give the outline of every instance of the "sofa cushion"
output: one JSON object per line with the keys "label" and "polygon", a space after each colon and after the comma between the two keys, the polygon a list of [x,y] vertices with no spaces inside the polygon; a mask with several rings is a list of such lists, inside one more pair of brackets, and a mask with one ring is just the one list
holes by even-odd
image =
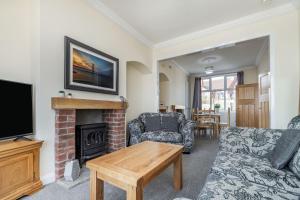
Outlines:
{"label": "sofa cushion", "polygon": [[181,113],[176,112],[162,113],[153,113],[148,112],[140,114],[138,118],[139,118],[140,121],[144,124],[145,124],[146,118],[151,117],[157,116],[162,117],[166,116],[171,117],[175,117],[177,120],[178,124],[180,124],[185,121],[185,115]]}
{"label": "sofa cushion", "polygon": [[178,122],[176,117],[170,116],[162,116],[161,119],[161,129],[168,132],[179,132],[178,128],[179,128]]}
{"label": "sofa cushion", "polygon": [[267,129],[243,128],[237,128],[231,127],[233,128],[229,128],[222,130],[220,138],[220,149],[226,151],[238,153],[248,154],[254,157],[263,157],[267,156],[271,152],[272,152],[275,147],[277,141],[285,130]]}
{"label": "sofa cushion", "polygon": [[283,170],[278,170],[272,167],[271,163],[266,158],[262,159],[256,158],[249,155],[227,152],[223,152],[219,152],[213,167],[212,166],[212,171],[216,174],[229,178],[233,180],[237,179],[241,181],[257,184],[266,187],[272,187],[273,190],[283,190],[289,193],[300,195],[300,180],[290,171],[285,169]]}
{"label": "sofa cushion", "polygon": [[281,169],[285,167],[287,163],[291,160],[293,156],[298,149],[300,141],[300,131],[298,130],[286,130],[284,133],[277,142],[275,146],[275,147],[271,153],[269,158],[271,163],[273,167],[277,169]]}
{"label": "sofa cushion", "polygon": [[287,129],[300,129],[300,115],[299,115],[295,117],[289,122]]}
{"label": "sofa cushion", "polygon": [[293,157],[289,164],[289,168],[300,180],[300,148],[299,148],[295,155]]}
{"label": "sofa cushion", "polygon": [[214,165],[221,166],[232,166],[243,167],[247,166],[251,168],[256,166],[260,166],[262,165],[270,167],[272,167],[271,163],[270,162],[267,158],[260,158],[254,157],[250,155],[241,153],[237,153],[224,151],[219,151],[215,160]]}
{"label": "sofa cushion", "polygon": [[160,113],[144,113],[140,114],[140,115],[138,119],[145,125],[146,121],[146,118],[153,117],[160,117]]}
{"label": "sofa cushion", "polygon": [[178,143],[182,143],[182,135],[176,132],[158,131],[152,131],[150,132],[145,132],[141,137],[142,141],[149,141],[166,142]]}
{"label": "sofa cushion", "polygon": [[145,118],[144,127],[145,125],[145,131],[147,132],[152,131],[156,131],[161,129],[161,120],[160,116],[149,116]]}
{"label": "sofa cushion", "polygon": [[268,200],[275,199],[277,200],[282,199],[297,200],[299,199],[299,195],[287,192],[284,190],[258,184],[240,179],[228,177],[218,173],[212,170],[207,179],[204,187],[196,200],[219,200],[223,199],[238,200]]}
{"label": "sofa cushion", "polygon": [[178,124],[181,124],[184,120],[185,122],[185,115],[181,113],[175,112],[169,112],[167,113],[160,113],[161,118],[162,117],[166,116],[171,117],[175,117],[177,120]]}

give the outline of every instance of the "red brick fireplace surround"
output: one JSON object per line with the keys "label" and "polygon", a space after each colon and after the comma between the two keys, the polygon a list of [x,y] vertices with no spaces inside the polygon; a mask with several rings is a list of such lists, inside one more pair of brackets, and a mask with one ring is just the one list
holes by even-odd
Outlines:
{"label": "red brick fireplace surround", "polygon": [[125,129],[126,128],[125,121],[125,113],[127,105],[122,103],[122,102],[104,101],[93,100],[60,98],[52,98],[52,107],[55,111],[56,114],[55,119],[55,170],[56,180],[62,177],[64,173],[64,168],[67,161],[75,159],[75,136],[76,114],[76,109],[101,109],[103,112],[102,116],[104,122],[108,124],[107,144],[107,148],[109,152],[115,151],[125,147],[126,146],[125,142],[126,138]]}

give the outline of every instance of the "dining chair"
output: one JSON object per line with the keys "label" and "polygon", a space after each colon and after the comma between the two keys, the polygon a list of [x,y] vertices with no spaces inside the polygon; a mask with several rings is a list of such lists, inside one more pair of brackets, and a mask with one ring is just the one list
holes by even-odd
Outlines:
{"label": "dining chair", "polygon": [[194,108],[192,110],[191,119],[196,122],[196,125],[194,133],[195,133],[195,136],[199,135],[200,131],[200,127],[198,127],[199,122],[198,121],[198,109]]}
{"label": "dining chair", "polygon": [[192,111],[191,118],[193,121],[197,121],[197,109],[193,108]]}
{"label": "dining chair", "polygon": [[210,114],[212,114],[211,111],[207,110],[198,110],[196,115],[197,117],[197,129],[199,133],[203,133],[207,134],[207,130],[209,129],[210,130],[210,134],[211,138],[215,135],[216,131],[216,124],[215,117]]}
{"label": "dining chair", "polygon": [[201,127],[199,126],[198,117],[198,109],[193,108],[192,110],[192,114],[191,119],[196,122],[196,125],[194,133],[195,133],[195,136],[198,136],[201,132]]}

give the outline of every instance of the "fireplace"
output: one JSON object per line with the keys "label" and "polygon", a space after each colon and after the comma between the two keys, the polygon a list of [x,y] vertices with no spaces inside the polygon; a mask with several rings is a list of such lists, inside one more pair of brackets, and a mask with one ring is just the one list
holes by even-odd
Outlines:
{"label": "fireplace", "polygon": [[[88,159],[92,159],[93,156],[100,155],[100,151],[105,149],[108,153],[124,148],[126,143],[125,130],[125,115],[127,104],[122,102],[110,101],[94,100],[69,98],[64,98],[52,97],[52,107],[55,111],[55,173],[56,179],[60,179],[63,175],[66,162],[74,159],[78,156],[83,156],[83,160],[80,162],[84,162]],[[81,139],[85,137],[91,137],[89,143],[85,145],[87,152],[77,155],[78,151],[76,146],[78,141],[76,133],[76,129],[77,125],[81,125],[92,124],[106,123],[106,128],[105,135],[93,134],[81,135]],[[99,145],[99,148],[94,148],[101,141],[105,141],[105,145]],[[82,117],[82,114],[88,112],[90,115]],[[88,128],[85,132],[89,132]]]}
{"label": "fireplace", "polygon": [[81,166],[86,161],[102,155],[106,153],[107,151],[106,145],[107,129],[107,124],[105,123],[94,123],[96,124],[92,124],[78,125],[76,127],[75,136],[76,150],[75,148],[76,155],[76,159],[78,159]]}

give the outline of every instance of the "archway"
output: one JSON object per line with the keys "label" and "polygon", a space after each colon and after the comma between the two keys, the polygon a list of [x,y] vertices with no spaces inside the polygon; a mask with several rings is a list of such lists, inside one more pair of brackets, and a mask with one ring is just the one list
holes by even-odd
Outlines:
{"label": "archway", "polygon": [[154,103],[153,100],[154,93],[153,86],[153,75],[149,67],[140,62],[136,61],[129,61],[127,62],[126,85],[126,97],[128,101],[129,105],[126,116],[126,121],[129,121],[135,118],[140,114],[144,112],[153,112]]}
{"label": "archway", "polygon": [[160,108],[168,110],[170,108],[168,107],[170,104],[170,80],[165,73],[161,72],[159,74],[159,98]]}
{"label": "archway", "polygon": [[188,75],[186,71],[173,60],[165,60],[159,62],[158,71],[160,72],[157,74],[158,79],[159,101],[160,109],[162,112],[166,111],[166,107],[168,112],[172,111],[171,107],[174,106],[183,108],[185,114],[187,114],[188,92]]}

